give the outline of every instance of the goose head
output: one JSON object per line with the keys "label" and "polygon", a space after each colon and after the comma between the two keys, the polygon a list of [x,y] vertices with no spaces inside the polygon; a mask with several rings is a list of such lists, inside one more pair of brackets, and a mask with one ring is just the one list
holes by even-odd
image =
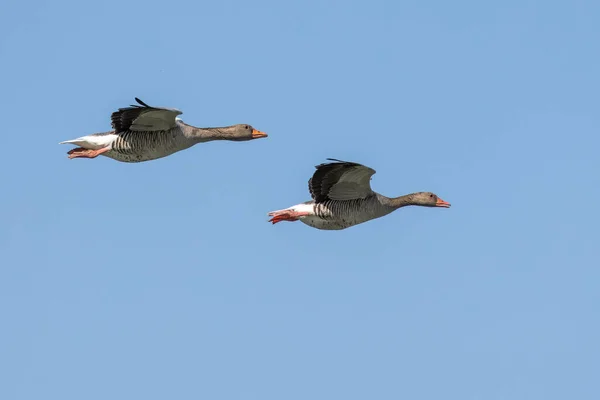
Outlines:
{"label": "goose head", "polygon": [[225,129],[221,129],[225,133],[224,138],[225,136],[228,140],[237,141],[245,141],[262,138],[269,137],[266,133],[260,131],[248,124],[238,124],[229,127]]}
{"label": "goose head", "polygon": [[415,205],[430,207],[439,207],[448,208],[452,205],[438,197],[436,194],[429,192],[420,192],[412,195],[411,202]]}

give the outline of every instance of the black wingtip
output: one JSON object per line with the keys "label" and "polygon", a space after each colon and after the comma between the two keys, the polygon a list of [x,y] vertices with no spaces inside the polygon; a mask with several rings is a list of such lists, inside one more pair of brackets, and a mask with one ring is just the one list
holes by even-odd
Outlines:
{"label": "black wingtip", "polygon": [[[318,169],[325,166],[333,164],[334,163],[329,163],[325,162],[315,166],[316,169]],[[343,163],[345,162],[337,159],[331,158],[326,158],[327,161],[334,161],[339,163]]]}
{"label": "black wingtip", "polygon": [[141,100],[139,98],[135,97],[135,99],[140,105],[150,108],[152,107],[149,106]]}
{"label": "black wingtip", "polygon": [[340,164],[344,164],[350,166],[350,165],[357,166],[364,166],[361,164],[356,162],[350,161],[346,161],[338,159],[332,158],[326,158],[326,160],[331,161],[333,162],[323,163],[314,167],[318,169],[322,167],[335,165]]}

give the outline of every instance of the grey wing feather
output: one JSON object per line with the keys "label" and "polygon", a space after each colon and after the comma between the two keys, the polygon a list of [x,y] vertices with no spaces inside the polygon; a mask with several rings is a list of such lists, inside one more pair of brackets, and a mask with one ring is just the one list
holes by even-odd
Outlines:
{"label": "grey wing feather", "polygon": [[119,109],[111,114],[111,121],[113,129],[117,132],[136,131],[163,131],[171,129],[176,126],[176,122],[175,118],[182,113],[180,110],[169,108],[151,107],[136,97],[135,100],[141,105],[132,105],[129,107]]}
{"label": "grey wing feather", "polygon": [[316,203],[320,203],[329,200],[342,200],[363,199],[373,194],[370,184],[371,176],[377,172],[373,169],[357,163],[344,161],[333,159],[327,159],[336,162],[321,164],[315,167],[317,169],[309,181],[309,190]]}

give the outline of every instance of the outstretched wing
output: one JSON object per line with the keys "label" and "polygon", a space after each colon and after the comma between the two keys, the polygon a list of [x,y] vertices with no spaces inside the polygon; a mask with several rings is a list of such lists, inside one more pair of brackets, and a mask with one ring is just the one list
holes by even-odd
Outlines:
{"label": "outstretched wing", "polygon": [[371,176],[377,172],[373,169],[357,163],[327,158],[333,163],[326,163],[316,166],[316,170],[308,183],[310,193],[316,204],[329,200],[342,200],[363,199],[373,194],[370,184]]}
{"label": "outstretched wing", "polygon": [[164,131],[176,127],[176,116],[182,114],[180,110],[169,108],[150,107],[137,97],[134,99],[141,105],[132,105],[129,107],[121,108],[111,114],[112,128],[118,133],[128,131]]}

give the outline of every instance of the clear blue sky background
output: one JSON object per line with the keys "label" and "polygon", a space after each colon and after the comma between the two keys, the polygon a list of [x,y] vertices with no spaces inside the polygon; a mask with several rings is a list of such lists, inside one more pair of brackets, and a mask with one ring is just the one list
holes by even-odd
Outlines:
{"label": "clear blue sky background", "polygon": [[[0,218],[0,398],[9,400],[204,399],[218,400],[511,399],[598,399],[600,395],[600,295],[599,218],[600,4],[596,1],[293,1],[50,1],[12,2],[2,5],[0,32],[2,140]],[[152,105],[180,108],[184,121],[201,127],[248,123],[270,134],[269,138],[245,143],[207,143],[160,160],[138,164],[119,163],[108,158],[68,160],[63,140],[110,129],[110,112],[132,103],[136,95]],[[407,208],[381,219],[339,232],[318,231],[299,223],[267,224],[267,212],[308,200],[307,180],[326,156],[358,161],[377,169],[372,188],[389,196],[431,190],[453,205],[451,209]]]}

